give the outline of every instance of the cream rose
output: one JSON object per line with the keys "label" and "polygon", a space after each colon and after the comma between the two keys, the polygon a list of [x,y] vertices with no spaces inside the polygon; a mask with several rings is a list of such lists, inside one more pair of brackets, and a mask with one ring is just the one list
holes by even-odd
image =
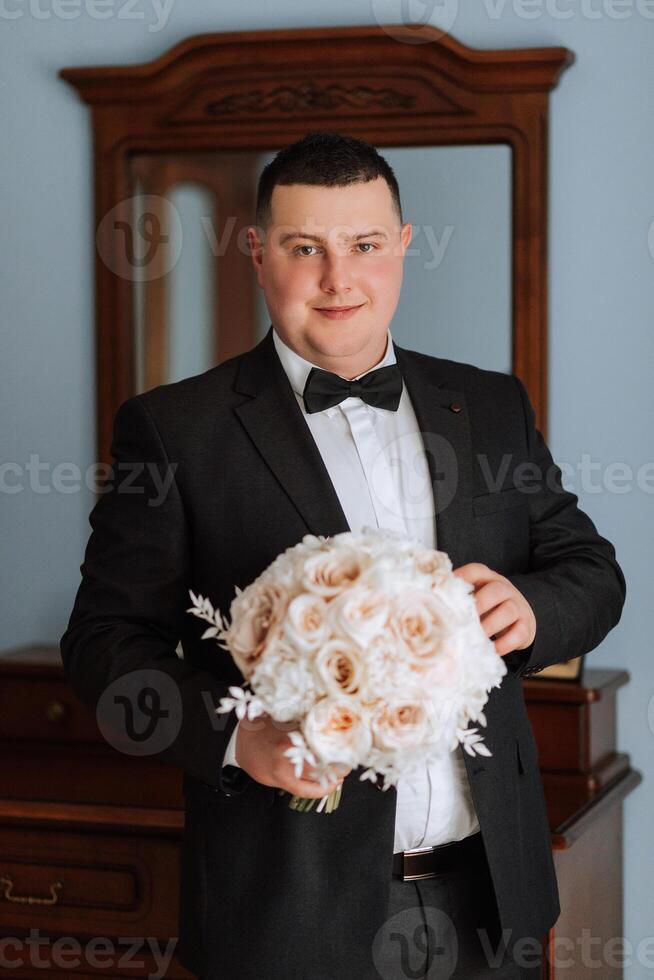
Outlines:
{"label": "cream rose", "polygon": [[335,634],[348,637],[361,647],[365,647],[372,638],[385,629],[391,608],[389,597],[384,593],[360,584],[352,587],[330,602],[328,609],[328,617]]}
{"label": "cream rose", "polygon": [[309,747],[323,764],[341,763],[354,768],[370,749],[372,738],[368,720],[364,709],[349,700],[329,697],[320,700],[309,710],[301,725],[302,732]]}
{"label": "cream rose", "polygon": [[336,639],[328,642],[322,647],[316,658],[315,665],[318,676],[329,693],[334,696],[345,695],[360,695],[364,675],[363,664],[360,654],[353,645],[344,640]]}
{"label": "cream rose", "polygon": [[452,570],[452,564],[450,558],[445,552],[433,550],[420,550],[415,553],[415,566],[419,572],[429,577],[434,586],[440,586],[447,582]]}
{"label": "cream rose", "polygon": [[317,594],[328,600],[338,595],[357,581],[363,570],[362,556],[351,548],[341,547],[326,551],[317,551],[311,554],[305,559],[302,578],[302,586],[310,592]]}
{"label": "cream rose", "polygon": [[420,746],[430,734],[430,722],[428,709],[426,703],[416,699],[381,703],[372,714],[371,725],[374,747],[384,751],[395,751]]}
{"label": "cream rose", "polygon": [[451,613],[437,596],[425,590],[416,590],[395,599],[389,620],[390,629],[399,640],[405,645],[413,659],[422,664],[432,663],[441,653],[445,641],[449,638],[451,631],[449,624]]}
{"label": "cream rose", "polygon": [[236,663],[244,676],[248,678],[273,635],[277,634],[286,608],[286,595],[284,589],[269,580],[258,584],[254,583],[233,601],[231,611],[232,624],[227,631],[225,640]]}
{"label": "cream rose", "polygon": [[299,652],[308,652],[316,650],[326,639],[328,631],[327,610],[327,604],[321,597],[314,594],[303,593],[297,596],[288,604],[284,626],[284,631],[287,639]]}

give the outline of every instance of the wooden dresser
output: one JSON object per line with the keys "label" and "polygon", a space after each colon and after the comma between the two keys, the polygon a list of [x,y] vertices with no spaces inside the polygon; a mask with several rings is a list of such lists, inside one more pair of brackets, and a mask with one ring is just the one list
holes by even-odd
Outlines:
{"label": "wooden dresser", "polygon": [[[159,762],[120,754],[105,742],[91,713],[76,697],[65,679],[58,648],[42,646],[0,652],[0,936],[14,939],[5,949],[6,962],[0,973],[22,978],[53,977],[143,977],[157,973],[157,957],[171,952],[166,978],[192,978],[175,959],[181,842],[185,814],[180,771]],[[33,938],[49,942],[27,945],[31,929]]]}
{"label": "wooden dresser", "polygon": [[627,795],[643,780],[641,774],[631,768],[629,755],[617,751],[617,693],[630,680],[627,670],[585,669],[582,683],[539,679],[532,676],[523,681],[526,704],[539,751],[539,762],[552,834],[552,844],[562,912],[548,935],[543,977],[549,980],[620,980],[624,974],[616,945],[623,935],[623,804]]}
{"label": "wooden dresser", "polygon": [[[0,658],[0,937],[12,939],[3,946],[7,975],[22,978],[142,977],[158,972],[157,955],[169,964],[158,976],[191,978],[175,958],[181,845],[184,816],[181,772],[159,762],[120,754],[104,741],[90,712],[76,699],[64,676],[57,647],[43,646],[6,650]],[[546,961],[543,976],[551,980],[615,980],[623,971],[609,967],[586,969],[580,959],[577,936],[586,928],[604,940],[622,935],[622,807],[625,797],[642,779],[615,746],[616,691],[629,680],[626,671],[586,670],[583,684],[524,679],[527,706],[539,749],[563,913],[547,938],[551,961],[558,945],[560,960],[571,962],[563,968]]]}

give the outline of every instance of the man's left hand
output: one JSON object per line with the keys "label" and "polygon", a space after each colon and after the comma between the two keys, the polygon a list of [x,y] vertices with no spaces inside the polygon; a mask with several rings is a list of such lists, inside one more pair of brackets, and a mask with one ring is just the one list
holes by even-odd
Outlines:
{"label": "man's left hand", "polygon": [[530,646],[536,636],[536,620],[533,610],[523,595],[508,579],[481,563],[467,563],[452,572],[473,585],[475,590],[473,595],[481,622],[487,636],[494,640],[496,649],[499,655],[503,656],[515,650],[521,650]]}

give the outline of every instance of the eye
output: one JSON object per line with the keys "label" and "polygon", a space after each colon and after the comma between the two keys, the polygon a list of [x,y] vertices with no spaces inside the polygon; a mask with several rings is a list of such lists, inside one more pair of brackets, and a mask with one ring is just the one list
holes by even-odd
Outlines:
{"label": "eye", "polygon": [[[309,253],[300,251],[304,249],[316,249],[316,246],[307,244],[303,244],[295,247],[293,250],[293,255],[301,255],[307,257],[312,257]],[[357,247],[367,249],[361,254],[370,254],[370,252],[378,249],[378,247],[375,243],[369,242],[357,242]]]}

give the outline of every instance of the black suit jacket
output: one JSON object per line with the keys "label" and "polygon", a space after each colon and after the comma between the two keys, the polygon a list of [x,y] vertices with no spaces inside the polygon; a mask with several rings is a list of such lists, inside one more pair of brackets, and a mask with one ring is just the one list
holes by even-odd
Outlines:
{"label": "black suit jacket", "polygon": [[[227,613],[237,585],[245,588],[279,553],[309,533],[330,535],[349,529],[341,505],[273,345],[272,328],[255,348],[204,373],[127,399],[115,414],[113,480],[94,506],[81,583],[60,649],[67,676],[81,701],[105,711],[107,686],[135,694],[144,684],[161,690],[161,704],[170,708],[146,749],[184,770],[186,817],[181,870],[179,956],[192,971],[228,980],[332,980],[336,977],[378,978],[370,957],[373,939],[384,920],[390,882],[397,792],[359,781],[360,769],[347,776],[340,808],[330,815],[290,811],[287,797],[251,779],[245,771],[220,765],[237,716],[214,714],[220,698],[243,679],[227,652],[200,636],[208,624],[188,614],[189,589],[210,597],[216,607]],[[481,561],[511,579],[534,609],[538,630],[532,647],[507,655],[508,675],[488,697],[484,735],[492,757],[463,756],[489,862],[503,928],[539,937],[557,920],[560,909],[536,746],[523,699],[521,676],[593,650],[620,619],[626,589],[614,549],[577,505],[577,496],[562,490],[559,470],[534,422],[534,413],[523,384],[515,377],[393,346],[414,407],[428,455],[436,508],[437,547],[448,552],[454,566]],[[531,493],[520,489],[518,466],[532,463]],[[486,477],[500,473],[500,488],[493,493]],[[166,493],[157,486],[167,473],[172,480]]]}

